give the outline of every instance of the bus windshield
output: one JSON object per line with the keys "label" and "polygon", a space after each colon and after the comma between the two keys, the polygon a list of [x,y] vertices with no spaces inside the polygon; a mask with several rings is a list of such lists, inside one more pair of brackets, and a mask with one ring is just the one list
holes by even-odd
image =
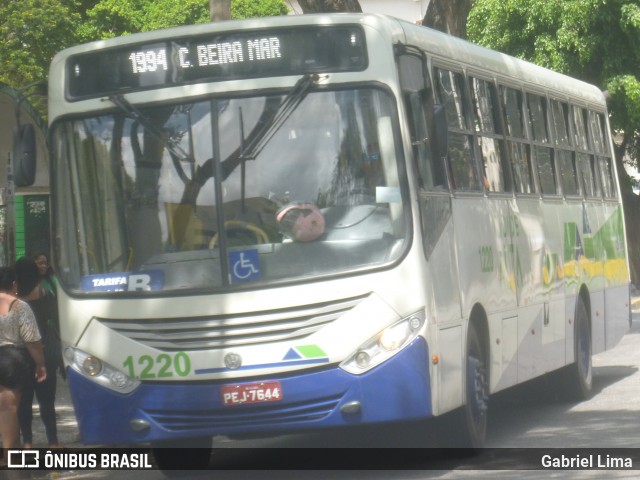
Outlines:
{"label": "bus windshield", "polygon": [[156,106],[133,106],[122,98],[114,97],[111,102],[119,107],[113,112],[59,121],[51,129],[55,168],[56,211],[60,281],[72,291],[157,291],[217,289],[296,280],[381,266],[398,258],[403,252],[409,229],[402,199],[407,197],[401,169],[402,161],[392,98],[386,91],[372,88],[329,91],[325,90],[263,96],[204,99],[196,102]]}

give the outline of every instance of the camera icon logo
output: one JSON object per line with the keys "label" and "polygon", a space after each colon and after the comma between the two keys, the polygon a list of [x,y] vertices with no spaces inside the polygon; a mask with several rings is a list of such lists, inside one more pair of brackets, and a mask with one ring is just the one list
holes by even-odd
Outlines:
{"label": "camera icon logo", "polygon": [[8,452],[8,462],[7,464],[8,468],[39,468],[40,464],[40,453],[38,450],[10,449]]}

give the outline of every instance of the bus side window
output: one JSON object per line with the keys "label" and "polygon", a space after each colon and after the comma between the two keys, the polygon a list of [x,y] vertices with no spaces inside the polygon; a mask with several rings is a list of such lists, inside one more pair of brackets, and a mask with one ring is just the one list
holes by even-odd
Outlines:
{"label": "bus side window", "polygon": [[411,133],[413,151],[416,159],[419,176],[420,187],[426,190],[443,190],[447,189],[447,185],[446,174],[441,159],[436,159],[432,153],[430,148],[433,136],[429,132],[425,105],[422,92],[405,93],[405,102],[407,110],[410,116],[409,121]]}
{"label": "bus side window", "polygon": [[530,146],[526,142],[526,134],[525,121],[523,109],[523,95],[521,91],[512,88],[501,86],[500,89],[501,103],[505,120],[507,143],[511,160],[511,164],[514,180],[514,188],[516,193],[525,194],[531,194],[535,193],[535,186],[532,166],[531,161]]}
{"label": "bus side window", "polygon": [[527,98],[528,120],[530,128],[534,155],[540,187],[542,195],[558,195],[556,173],[548,131],[547,118],[546,99],[540,96],[532,94],[527,94]]}
{"label": "bus side window", "polygon": [[576,150],[576,158],[578,177],[581,182],[583,192],[586,197],[595,197],[600,195],[595,179],[594,168],[594,157],[590,149],[590,144],[587,132],[586,111],[582,108],[573,106],[574,131]]}
{"label": "bus side window", "polygon": [[598,177],[602,196],[606,198],[614,198],[616,197],[611,167],[611,156],[604,126],[604,119],[602,114],[589,111],[589,121],[590,135],[592,139],[596,155],[595,170]]}
{"label": "bus side window", "polygon": [[443,191],[448,190],[448,185],[445,167],[441,159],[436,157],[433,152],[433,119],[431,115],[433,111],[433,96],[426,77],[423,60],[420,56],[407,54],[399,57],[399,66],[405,107],[407,112],[413,153],[417,168],[420,187],[426,190],[435,191]]}
{"label": "bus side window", "polygon": [[554,135],[555,153],[558,172],[564,195],[569,196],[576,196],[580,193],[577,174],[577,168],[576,159],[573,149],[569,130],[568,107],[566,103],[555,100],[550,100],[550,106],[552,117],[551,127]]}
{"label": "bus side window", "polygon": [[613,178],[612,167],[612,159],[609,157],[598,157],[598,169],[600,173],[600,176],[602,183],[603,194],[605,198],[615,198],[617,197],[615,185]]}
{"label": "bus side window", "polygon": [[477,134],[478,146],[482,159],[485,188],[490,192],[512,192],[511,174],[505,159],[504,142],[495,86],[491,82],[475,78],[470,78],[470,85],[472,94],[475,128]]}
{"label": "bus side window", "polygon": [[453,187],[456,191],[468,191],[479,192],[483,190],[478,171],[474,161],[472,142],[473,134],[470,123],[469,104],[462,74],[441,69],[435,69],[435,86],[437,102],[445,106],[449,126],[448,143],[449,147],[448,154]]}

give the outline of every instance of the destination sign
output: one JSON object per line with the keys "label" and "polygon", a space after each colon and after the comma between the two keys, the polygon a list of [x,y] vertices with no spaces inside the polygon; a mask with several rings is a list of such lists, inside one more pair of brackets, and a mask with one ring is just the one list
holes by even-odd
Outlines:
{"label": "destination sign", "polygon": [[95,51],[70,57],[67,64],[68,94],[69,99],[77,99],[173,85],[260,77],[363,70],[368,66],[363,31],[359,26],[320,26],[316,27],[300,27],[284,30],[245,31],[187,38],[169,38],[163,41]]}

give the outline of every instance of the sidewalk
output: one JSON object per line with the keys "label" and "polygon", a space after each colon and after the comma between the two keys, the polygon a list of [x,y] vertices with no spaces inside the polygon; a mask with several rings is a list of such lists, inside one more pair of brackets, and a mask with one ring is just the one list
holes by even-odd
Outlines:
{"label": "sidewalk", "polygon": [[[58,374],[56,401],[56,408],[59,443],[68,448],[79,448],[83,446],[79,438],[78,428],[67,382]],[[34,416],[32,425],[33,433],[34,447],[39,448],[46,448],[48,445],[44,427],[39,415],[39,407],[34,399]]]}

